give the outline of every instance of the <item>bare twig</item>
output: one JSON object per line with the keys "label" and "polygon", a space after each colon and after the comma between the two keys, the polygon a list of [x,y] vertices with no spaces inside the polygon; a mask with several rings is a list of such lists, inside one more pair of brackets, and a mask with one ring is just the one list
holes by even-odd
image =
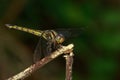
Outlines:
{"label": "bare twig", "polygon": [[69,50],[73,50],[72,49],[74,45],[72,44],[71,44],[67,46],[63,46],[55,51],[56,52],[50,53],[52,54],[42,59],[29,67],[23,71],[14,76],[11,77],[6,80],[22,80],[27,77],[38,69],[45,65],[46,64],[60,55]]}
{"label": "bare twig", "polygon": [[72,80],[72,70],[73,58],[74,55],[73,52],[70,52],[70,54],[67,54],[64,56],[66,60],[66,79],[64,80]]}

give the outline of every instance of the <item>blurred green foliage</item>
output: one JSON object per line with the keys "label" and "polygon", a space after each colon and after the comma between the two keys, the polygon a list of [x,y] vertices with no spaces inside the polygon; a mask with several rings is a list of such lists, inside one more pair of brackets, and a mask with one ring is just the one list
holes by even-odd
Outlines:
{"label": "blurred green foliage", "polygon": [[[13,75],[19,72],[29,66],[32,62],[32,54],[36,45],[35,45],[38,39],[38,38],[26,33],[18,31],[5,29],[3,26],[6,23],[15,24],[31,28],[38,29],[64,28],[68,29],[69,28],[82,28],[83,30],[80,36],[74,38],[70,38],[67,42],[67,44],[72,43],[76,44],[74,50],[75,58],[73,66],[73,80],[120,80],[120,67],[119,62],[120,54],[119,56],[120,50],[120,0],[65,0],[19,0],[21,1],[13,0],[1,0],[0,3],[0,24],[1,22],[0,33],[1,37],[0,38],[0,48],[1,46],[0,53],[1,58],[0,63],[1,63],[0,67],[0,70],[2,70],[0,73],[0,78],[1,80]],[[60,58],[46,66],[43,70],[39,71],[28,78],[26,80],[60,80],[64,79],[65,75],[65,73],[64,75],[65,69],[64,60]]]}

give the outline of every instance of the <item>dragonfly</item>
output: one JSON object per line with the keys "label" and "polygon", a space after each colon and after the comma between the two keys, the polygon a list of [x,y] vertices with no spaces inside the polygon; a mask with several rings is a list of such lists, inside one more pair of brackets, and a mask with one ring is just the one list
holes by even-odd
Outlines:
{"label": "dragonfly", "polygon": [[[60,47],[61,47],[61,44],[65,41],[67,37],[71,35],[70,32],[69,32],[65,30],[60,30],[60,33],[59,31],[51,30],[53,29],[49,30],[37,30],[28,28],[15,25],[7,24],[6,23],[6,27],[11,28],[22,31],[29,33],[30,33],[39,37],[40,37],[39,41],[34,52],[33,59],[34,62],[36,62],[40,60],[42,58],[48,55],[52,52],[54,51]],[[78,31],[77,33],[79,33]]]}
{"label": "dragonfly", "polygon": [[[45,54],[44,55],[44,56],[48,55],[53,51],[57,49],[59,46],[60,48],[60,46],[65,40],[65,36],[64,38],[63,34],[58,33],[54,30],[36,30],[28,28],[15,25],[5,24],[6,27],[11,28],[22,31],[33,34],[40,37],[40,39],[38,43],[34,52],[34,62],[36,62],[40,60],[41,58],[41,53]],[[47,44],[42,44],[42,43],[46,42],[42,39],[44,38],[47,42]],[[41,49],[41,46],[46,46],[48,47],[43,47],[45,48],[43,49]],[[45,49],[46,49],[47,50],[43,50]]]}

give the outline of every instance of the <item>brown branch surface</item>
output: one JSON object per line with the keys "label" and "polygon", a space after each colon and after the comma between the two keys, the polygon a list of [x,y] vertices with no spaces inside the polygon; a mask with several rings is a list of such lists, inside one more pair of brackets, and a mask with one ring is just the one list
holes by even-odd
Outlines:
{"label": "brown branch surface", "polygon": [[27,77],[38,69],[45,65],[46,64],[60,55],[69,50],[73,48],[75,46],[72,44],[67,45],[69,46],[63,46],[55,51],[56,52],[50,53],[52,54],[42,59],[34,64],[27,68],[23,71],[17,74],[16,75],[9,78],[6,80],[22,80]]}
{"label": "brown branch surface", "polygon": [[73,57],[74,55],[72,51],[70,54],[67,54],[64,56],[66,60],[66,79],[64,80],[72,80],[72,69],[73,61]]}

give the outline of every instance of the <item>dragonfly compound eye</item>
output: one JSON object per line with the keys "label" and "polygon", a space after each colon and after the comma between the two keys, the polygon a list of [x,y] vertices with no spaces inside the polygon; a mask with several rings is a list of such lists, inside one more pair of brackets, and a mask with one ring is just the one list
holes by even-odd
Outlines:
{"label": "dragonfly compound eye", "polygon": [[61,43],[64,42],[65,39],[63,35],[59,34],[60,35],[57,35],[56,39],[57,43]]}

